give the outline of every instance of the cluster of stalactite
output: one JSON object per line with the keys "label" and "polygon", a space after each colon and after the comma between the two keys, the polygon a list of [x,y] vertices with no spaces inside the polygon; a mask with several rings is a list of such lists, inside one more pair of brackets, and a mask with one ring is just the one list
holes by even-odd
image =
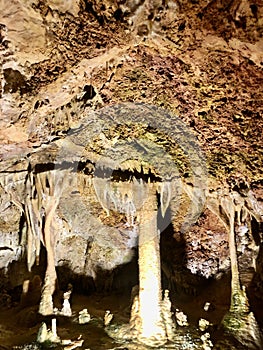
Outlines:
{"label": "cluster of stalactite", "polygon": [[[148,193],[149,184],[145,183],[142,179],[136,179],[135,176],[132,180],[123,182],[113,182],[98,177],[94,177],[93,182],[97,197],[106,213],[109,217],[111,210],[125,214],[128,224],[132,226],[135,224],[135,219],[136,213],[143,205]],[[171,199],[172,186],[170,181],[163,181],[165,182],[156,183],[156,190],[160,195],[160,206],[162,215],[164,216]]]}

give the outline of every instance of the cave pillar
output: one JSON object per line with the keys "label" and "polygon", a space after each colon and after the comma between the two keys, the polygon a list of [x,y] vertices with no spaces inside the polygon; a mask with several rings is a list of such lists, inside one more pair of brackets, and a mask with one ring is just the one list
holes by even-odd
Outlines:
{"label": "cave pillar", "polygon": [[43,315],[49,315],[53,314],[53,294],[56,288],[57,276],[55,266],[55,243],[56,241],[55,236],[55,232],[52,228],[52,223],[59,200],[59,197],[50,197],[50,202],[46,209],[46,219],[44,227],[44,240],[47,253],[47,265],[45,277],[44,284],[41,295],[41,299],[39,307],[39,313]]}
{"label": "cave pillar", "polygon": [[167,341],[164,322],[162,316],[161,305],[162,301],[161,288],[161,277],[160,254],[160,237],[157,226],[157,198],[155,184],[148,184],[149,188],[148,194],[138,216],[139,222],[139,301],[138,312],[139,320],[138,339],[139,341],[148,345],[160,345],[165,343]]}
{"label": "cave pillar", "polygon": [[239,274],[238,261],[236,248],[235,233],[235,207],[233,202],[229,206],[229,249],[230,253],[231,271],[231,297],[230,312],[234,312],[240,313],[249,311],[248,302],[245,289],[241,288]]}
{"label": "cave pillar", "polygon": [[236,311],[237,305],[237,303],[236,296],[240,294],[240,290],[241,290],[239,278],[238,264],[236,248],[235,235],[235,215],[234,206],[230,212],[229,219],[229,248],[230,252],[231,272],[231,300],[230,311]]}

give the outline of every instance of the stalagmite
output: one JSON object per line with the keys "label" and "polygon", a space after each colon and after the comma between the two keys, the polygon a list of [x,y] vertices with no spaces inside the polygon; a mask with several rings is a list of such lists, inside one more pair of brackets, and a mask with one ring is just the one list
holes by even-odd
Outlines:
{"label": "stalagmite", "polygon": [[113,314],[111,314],[110,310],[108,310],[105,312],[104,319],[104,325],[107,326],[109,325],[113,318]]}
{"label": "stalagmite", "polygon": [[37,342],[39,343],[43,343],[47,340],[48,336],[48,331],[46,323],[43,322],[40,327],[37,335]]}
{"label": "stalagmite", "polygon": [[86,308],[80,311],[79,312],[78,320],[79,324],[86,324],[90,322],[91,318],[90,314],[89,314],[87,309]]}
{"label": "stalagmite", "polygon": [[55,340],[57,337],[57,331],[56,324],[56,320],[54,317],[52,320],[52,324],[51,331],[54,338]]}
{"label": "stalagmite", "polygon": [[165,290],[164,295],[164,297],[162,303],[162,314],[165,326],[167,339],[170,341],[172,341],[174,340],[175,330],[175,325],[172,318],[171,306],[172,306],[169,296],[169,290]]}
{"label": "stalagmite", "polygon": [[188,322],[187,317],[183,312],[178,309],[176,309],[175,316],[176,316],[176,320],[178,325],[184,327],[184,326],[188,326],[189,325]]}
{"label": "stalagmite", "polygon": [[202,346],[204,350],[211,350],[213,348],[213,344],[210,339],[210,334],[208,333],[206,333],[201,336],[202,343],[203,341],[203,346]]}
{"label": "stalagmite", "polygon": [[68,291],[63,294],[64,302],[63,300],[63,305],[62,309],[60,313],[65,316],[71,317],[72,316],[72,312],[71,307],[69,301],[70,296],[71,294],[71,290]]}
{"label": "stalagmite", "polygon": [[209,321],[203,318],[200,318],[198,322],[199,329],[202,331],[204,331],[209,327],[210,323]]}
{"label": "stalagmite", "polygon": [[40,327],[37,336],[37,342],[41,344],[46,343],[60,343],[60,339],[57,334],[56,323],[56,319],[52,319],[52,326],[51,330],[47,328],[47,327],[46,323],[43,322]]}

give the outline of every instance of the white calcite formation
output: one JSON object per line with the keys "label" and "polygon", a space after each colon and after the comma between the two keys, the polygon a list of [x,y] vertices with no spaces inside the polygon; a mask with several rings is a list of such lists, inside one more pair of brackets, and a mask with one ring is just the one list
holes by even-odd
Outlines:
{"label": "white calcite formation", "polygon": [[79,315],[78,320],[79,324],[85,324],[90,323],[88,322],[92,319],[91,318],[90,314],[89,314],[87,309],[83,309],[83,310],[79,312]]}
{"label": "white calcite formation", "polygon": [[167,339],[170,341],[173,341],[176,329],[175,324],[172,318],[172,314],[171,309],[172,305],[169,296],[169,290],[165,290],[164,295],[162,302],[162,314],[166,330]]}
{"label": "white calcite formation", "polygon": [[111,314],[110,310],[108,310],[105,312],[104,319],[104,325],[107,326],[109,325],[113,318],[113,314]]}
{"label": "white calcite formation", "polygon": [[201,338],[202,342],[203,342],[202,346],[204,350],[211,350],[213,348],[213,344],[210,339],[210,334],[208,333],[206,333],[202,335]]}
{"label": "white calcite formation", "polygon": [[65,316],[69,316],[68,317],[72,316],[72,312],[69,300],[71,294],[71,290],[66,292],[65,292],[63,296],[64,298],[63,305],[62,309],[60,313]]}
{"label": "white calcite formation", "polygon": [[203,308],[205,311],[208,311],[210,307],[211,303],[210,305],[210,302],[206,302]]}
{"label": "white calcite formation", "polygon": [[43,322],[40,327],[38,333],[37,338],[37,342],[42,344],[47,342],[56,343],[60,343],[60,339],[57,334],[56,327],[56,319],[52,319],[52,326],[51,330],[47,328],[47,327],[46,323]]}
{"label": "white calcite formation", "polygon": [[175,315],[176,317],[177,324],[180,326],[187,326],[189,325],[187,320],[187,316],[181,311],[178,310],[180,309],[176,309]]}
{"label": "white calcite formation", "polygon": [[207,320],[202,318],[200,318],[198,323],[199,327],[199,328],[201,331],[205,331],[207,329],[210,324],[211,323]]}

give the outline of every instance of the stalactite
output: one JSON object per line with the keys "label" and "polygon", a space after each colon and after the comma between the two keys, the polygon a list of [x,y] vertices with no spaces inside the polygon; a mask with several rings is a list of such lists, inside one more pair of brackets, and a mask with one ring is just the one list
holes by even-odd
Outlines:
{"label": "stalactite", "polygon": [[27,205],[25,207],[25,215],[27,223],[27,266],[29,271],[31,271],[31,269],[34,263],[34,259],[33,244],[33,236],[30,219],[29,211]]}
{"label": "stalactite", "polygon": [[25,213],[25,216],[27,224],[27,258],[28,270],[30,271],[35,262],[39,263],[40,247],[40,243],[42,227],[41,210],[41,200],[39,199],[40,195],[37,185],[36,175],[31,172],[28,175],[26,183]]}
{"label": "stalactite", "polygon": [[135,218],[136,210],[134,203],[132,201],[128,201],[128,203],[126,205],[126,213],[127,221],[130,226],[134,226],[134,222]]}
{"label": "stalactite", "polygon": [[34,226],[35,224],[35,252],[36,258],[35,256],[36,264],[39,265],[39,261],[41,245],[42,226],[42,222],[41,211],[42,208],[39,204],[38,198],[35,198],[31,200],[32,204],[33,212],[35,216]]}
{"label": "stalactite", "polygon": [[171,183],[169,182],[162,182],[160,186],[160,196],[161,212],[163,217],[164,217],[170,202],[171,198]]}
{"label": "stalactite", "polygon": [[[14,192],[11,192],[11,200],[20,210],[22,215],[24,213],[26,221],[26,232],[27,262],[29,272],[36,261],[38,265],[39,260],[41,241],[45,245],[47,252],[47,266],[45,282],[42,295],[42,302],[39,311],[45,314],[53,312],[52,299],[52,295],[55,289],[56,277],[54,253],[55,236],[51,229],[54,215],[59,202],[59,199],[63,189],[63,178],[65,181],[65,175],[62,171],[60,175],[51,172],[37,173],[30,171],[27,176],[25,186],[25,199],[17,198]],[[8,176],[5,180],[5,185],[9,187],[10,183]],[[42,223],[44,217],[43,237],[42,234]]]}
{"label": "stalactite", "polygon": [[24,213],[24,208],[22,203],[21,203],[22,201],[16,196],[14,191],[13,191],[11,192],[10,193],[10,198],[11,196],[10,200],[20,211],[20,215],[23,215]]}
{"label": "stalactite", "polygon": [[29,173],[27,179],[26,184],[26,188],[25,209],[25,214],[27,225],[27,264],[29,272],[34,264],[35,260],[35,245],[36,237],[34,219],[32,209],[32,204],[31,204],[33,189],[33,178],[32,173]]}
{"label": "stalactite", "polygon": [[109,186],[107,182],[107,180],[99,178],[100,177],[95,176],[94,178],[93,176],[93,187],[95,190],[95,192],[103,209],[106,213],[106,214],[108,218],[110,214],[111,198],[109,188]]}

